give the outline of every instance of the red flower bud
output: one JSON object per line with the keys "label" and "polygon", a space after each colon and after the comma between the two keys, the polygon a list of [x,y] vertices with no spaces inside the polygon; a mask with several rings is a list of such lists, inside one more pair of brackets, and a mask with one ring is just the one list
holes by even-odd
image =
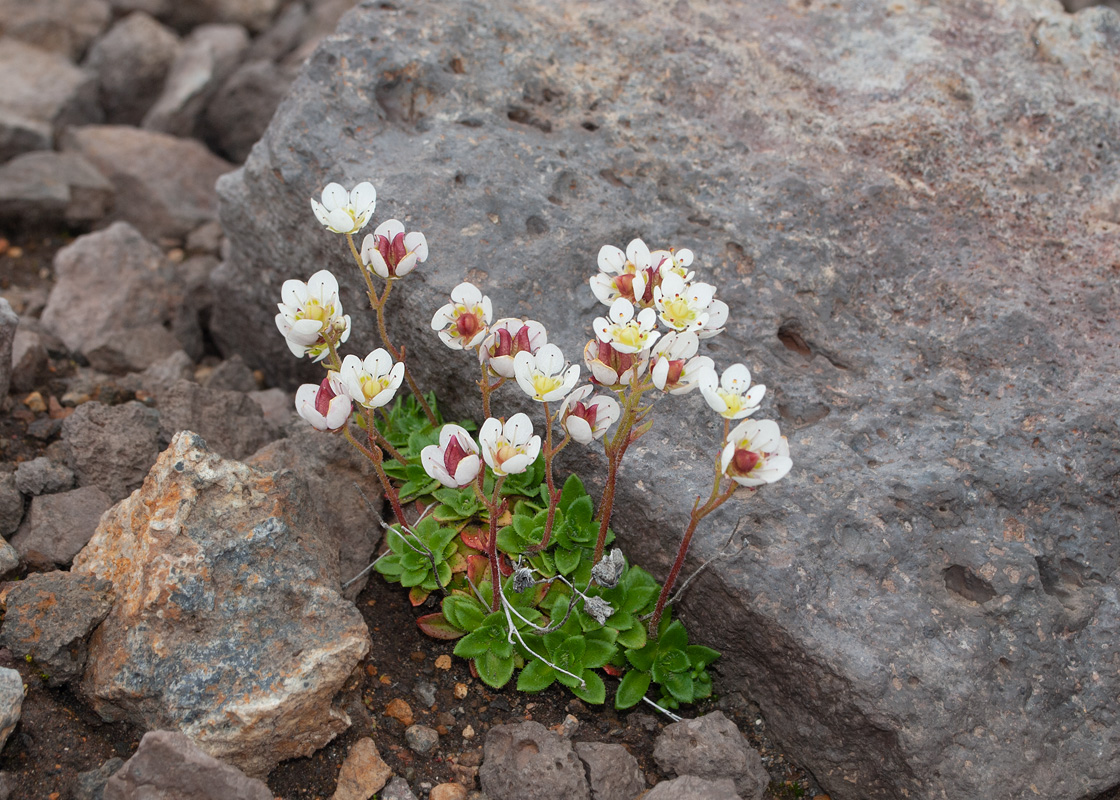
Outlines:
{"label": "red flower bud", "polygon": [[314,406],[317,412],[325,417],[329,410],[330,402],[337,394],[330,385],[329,377],[322,380],[315,397]]}

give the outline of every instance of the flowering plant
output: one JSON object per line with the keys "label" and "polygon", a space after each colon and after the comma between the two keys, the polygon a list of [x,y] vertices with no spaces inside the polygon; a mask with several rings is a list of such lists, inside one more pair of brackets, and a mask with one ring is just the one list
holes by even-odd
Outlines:
{"label": "flowering plant", "polygon": [[[792,467],[788,444],[774,421],[751,419],[767,393],[744,364],[732,364],[719,373],[711,356],[698,355],[701,342],[722,332],[730,311],[711,284],[695,281],[692,250],[651,249],[639,238],[625,248],[603,245],[589,289],[608,311],[595,319],[583,355],[590,382],[579,386],[581,367],[568,361],[540,322],[507,317],[494,321],[491,299],[472,283],[459,283],[429,325],[449,349],[473,351],[478,359],[483,422],[472,437],[473,423],[443,424],[434,396],[421,394],[402,351],[391,344],[384,311],[393,286],[429,258],[427,239],[395,219],[381,223],[358,247],[353,238],[371,219],[377,192],[366,182],[349,192],[332,182],[311,206],[328,231],[344,235],[366,288],[383,345],[362,358],[338,353],[350,334],[350,317],[342,313],[337,280],[327,271],[284,283],[276,323],[294,355],[325,362],[327,377],[296,392],[297,411],[314,427],[346,437],[373,465],[396,518],[387,535],[387,549],[370,567],[408,589],[414,606],[439,596],[439,611],[419,617],[418,625],[433,637],[456,640],[455,650],[489,686],[504,686],[518,669],[517,688],[537,692],[558,681],[589,702],[604,703],[607,689],[601,673],[619,678],[614,705],[624,709],[644,700],[663,711],[711,695],[708,667],[719,653],[690,642],[683,623],[671,617],[672,591],[699,523],[744,487],[751,491],[785,477]],[[697,388],[710,410],[724,419],[722,439],[714,453],[710,496],[697,497],[673,565],[662,585],[614,548],[610,523],[621,465],[628,448],[652,429],[654,404],[661,397],[687,395]],[[603,447],[608,463],[605,489],[597,505],[574,474],[557,486],[554,459],[571,443]],[[537,428],[528,414],[491,415],[491,398],[507,381],[540,405],[544,424]],[[412,393],[407,399],[395,395],[406,381]],[[656,701],[646,696],[653,683],[661,689]]]}

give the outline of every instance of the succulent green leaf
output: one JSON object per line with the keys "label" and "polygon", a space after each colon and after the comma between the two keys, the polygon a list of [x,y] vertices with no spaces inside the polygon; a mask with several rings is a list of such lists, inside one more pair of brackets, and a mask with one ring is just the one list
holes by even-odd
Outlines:
{"label": "succulent green leaf", "polygon": [[585,685],[581,687],[578,685],[572,687],[572,692],[578,697],[586,702],[596,704],[600,704],[604,703],[606,694],[606,688],[602,679],[597,673],[590,669],[584,669],[582,676]]}
{"label": "succulent green leaf", "polygon": [[651,675],[645,671],[635,669],[627,672],[620,682],[615,699],[615,708],[621,710],[633,707],[644,697],[651,683]]}
{"label": "succulent green leaf", "polygon": [[551,686],[555,681],[555,672],[550,666],[539,659],[534,658],[528,661],[526,665],[519,674],[517,685],[518,691],[531,692],[539,692]]}
{"label": "succulent green leaf", "polygon": [[493,688],[500,688],[506,684],[512,676],[514,665],[513,656],[503,657],[491,650],[475,658],[475,665],[481,679],[489,686]]}

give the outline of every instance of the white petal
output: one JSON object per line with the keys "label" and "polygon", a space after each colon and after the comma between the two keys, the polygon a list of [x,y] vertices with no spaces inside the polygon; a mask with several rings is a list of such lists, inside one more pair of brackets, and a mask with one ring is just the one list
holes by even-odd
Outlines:
{"label": "white petal", "polygon": [[329,213],[328,209],[314,199],[311,199],[311,205],[315,216],[320,223],[325,226],[330,226]]}
{"label": "white petal", "polygon": [[364,367],[372,377],[379,379],[387,375],[393,367],[393,360],[389,353],[383,348],[378,348],[367,355],[364,361]]}
{"label": "white petal", "polygon": [[456,467],[456,471],[453,480],[453,485],[459,488],[463,487],[469,484],[476,478],[481,467],[481,461],[478,455],[473,453],[463,457]]}
{"label": "white petal", "polygon": [[479,431],[478,438],[481,448],[484,452],[493,449],[496,443],[498,438],[502,433],[502,424],[500,420],[491,416],[484,422]]}
{"label": "white petal", "polygon": [[662,357],[657,359],[651,371],[651,377],[656,388],[662,391],[665,391],[669,368],[669,359]]}
{"label": "white petal", "polygon": [[357,215],[364,215],[368,218],[368,214],[372,214],[376,199],[377,194],[374,186],[368,182],[361,182],[350,192],[349,201],[353,209]]}
{"label": "white petal", "polygon": [[603,273],[599,273],[589,278],[589,285],[592,292],[595,297],[599,302],[609,306],[615,298],[616,291],[614,286],[612,277]]}
{"label": "white petal", "polygon": [[322,190],[322,203],[326,208],[328,212],[341,208],[347,204],[349,200],[349,195],[343,186],[335,182],[331,182]]}
{"label": "white petal", "polygon": [[355,221],[344,209],[334,209],[329,212],[328,217],[327,227],[334,232],[339,233],[345,233],[353,231],[355,227]]}
{"label": "white petal", "polygon": [[721,388],[725,391],[740,394],[746,392],[750,385],[750,371],[746,366],[740,363],[736,363],[726,368],[721,377],[720,382]]}
{"label": "white petal", "polygon": [[373,249],[369,254],[368,259],[363,252],[363,260],[368,264],[375,274],[384,279],[389,279],[389,268],[379,250]]}
{"label": "white petal", "polygon": [[605,272],[617,274],[621,272],[626,262],[626,254],[618,247],[611,245],[603,245],[599,251],[597,260],[599,269]]}
{"label": "white petal", "polygon": [[504,430],[504,437],[513,445],[519,447],[528,442],[533,433],[533,427],[530,418],[524,413],[519,413],[515,414],[505,423]]}
{"label": "white petal", "polygon": [[570,416],[561,423],[565,429],[575,441],[581,444],[588,444],[594,440],[592,429],[585,419],[574,416]]}
{"label": "white petal", "polygon": [[651,261],[649,248],[641,239],[637,238],[629,243],[626,253],[628,260],[640,269],[648,267]]}
{"label": "white petal", "polygon": [[598,340],[605,342],[610,342],[610,331],[611,325],[606,318],[598,317],[593,321],[593,329]]}
{"label": "white petal", "polygon": [[396,219],[388,219],[375,228],[374,234],[377,236],[383,236],[391,242],[397,234],[404,233],[405,229],[403,223]]}
{"label": "white petal", "polygon": [[633,304],[625,298],[620,297],[611,304],[608,314],[609,319],[616,324],[624,324],[632,319],[634,315]]}
{"label": "white petal", "polygon": [[422,263],[428,259],[428,246],[424,234],[420,232],[410,232],[405,237],[404,242],[406,249],[409,253],[414,253],[417,261]]}
{"label": "white petal", "polygon": [[461,304],[469,308],[472,308],[480,303],[483,298],[481,291],[473,284],[468,282],[464,282],[457,285],[450,293],[451,300],[455,303]]}
{"label": "white petal", "polygon": [[454,310],[454,305],[449,303],[442,306],[437,310],[433,316],[430,326],[433,330],[440,331],[455,321],[452,315]]}
{"label": "white petal", "polygon": [[292,307],[298,307],[303,305],[306,301],[308,297],[308,293],[307,284],[301,281],[293,279],[283,281],[281,294],[282,304]]}
{"label": "white petal", "polygon": [[505,460],[500,466],[500,468],[495,468],[493,464],[491,466],[495,473],[505,475],[522,473],[527,469],[534,459],[530,459],[525,453],[518,453]]}
{"label": "white petal", "polygon": [[554,344],[546,344],[539,349],[536,355],[536,364],[539,371],[547,376],[552,376],[557,374],[563,369],[566,362],[562,352],[560,348]]}
{"label": "white petal", "polygon": [[423,448],[421,452],[421,463],[427,474],[445,486],[456,488],[453,480],[445,468],[443,456],[443,452],[439,446],[430,445]]}

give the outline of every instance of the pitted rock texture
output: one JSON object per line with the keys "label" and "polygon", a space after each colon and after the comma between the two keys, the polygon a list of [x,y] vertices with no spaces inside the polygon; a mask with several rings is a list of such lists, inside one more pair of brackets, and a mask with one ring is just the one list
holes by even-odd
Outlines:
{"label": "pitted rock texture", "polygon": [[257,776],[265,775],[281,760],[308,755],[350,725],[348,715],[332,705],[332,699],[370,646],[369,632],[357,610],[339,596],[337,556],[321,542],[320,522],[310,510],[305,483],[290,472],[262,473],[211,453],[197,435],[183,431],[161,455],[141,489],[107,513],[93,539],[75,560],[73,571],[113,581],[117,599],[112,611],[90,640],[88,665],[80,688],[104,719],[126,719],[142,729],[179,729],[208,753]]}
{"label": "pitted rock texture", "polygon": [[584,769],[569,740],[533,721],[496,725],[487,732],[484,747],[483,762],[479,770],[479,777],[482,790],[491,800],[520,800],[524,798],[555,798],[559,800],[591,800]]}
{"label": "pitted rock texture", "polygon": [[757,751],[749,745],[735,724],[718,710],[697,718],[679,721],[667,726],[657,739],[654,751],[654,757],[659,767],[666,773],[681,776],[689,775],[710,780],[732,779],[740,795],[747,800],[762,800],[770,780]]}
{"label": "pitted rock texture", "polygon": [[[496,316],[531,315],[576,360],[602,307],[586,289],[600,246],[642,236],[650,245],[693,248],[699,278],[715,283],[731,310],[728,329],[704,350],[722,367],[741,360],[771,390],[758,417],[777,417],[790,438],[795,470],[781,483],[721,508],[700,527],[688,564],[714,556],[741,517],[738,556],[717,562],[690,588],[681,610],[696,641],[720,646],[723,678],[759,702],[772,732],[837,800],[966,797],[1082,799],[1120,782],[1120,672],[1120,627],[1116,543],[1120,313],[1116,272],[1120,208],[1120,17],[1101,7],[1069,15],[1055,2],[937,3],[670,4],[654,8],[529,0],[514,11],[483,2],[361,5],[321,44],[242,170],[219,182],[231,256],[214,275],[214,332],[220,346],[289,388],[319,371],[290,357],[272,322],[282,282],[332,265],[356,326],[345,351],[364,355],[377,339],[343,240],[319,227],[307,205],[328,181],[374,181],[380,195],[373,225],[395,215],[426,234],[432,256],[393,291],[389,324],[423,387],[439,392],[450,414],[478,416],[475,361],[445,349],[426,325],[456,283],[471,278],[492,298]],[[653,432],[631,450],[623,466],[614,527],[628,556],[663,578],[696,494],[708,491],[710,460],[722,428],[697,395],[661,403]],[[592,486],[604,475],[601,450],[569,451]],[[496,414],[529,405],[507,386],[494,399]]]}

